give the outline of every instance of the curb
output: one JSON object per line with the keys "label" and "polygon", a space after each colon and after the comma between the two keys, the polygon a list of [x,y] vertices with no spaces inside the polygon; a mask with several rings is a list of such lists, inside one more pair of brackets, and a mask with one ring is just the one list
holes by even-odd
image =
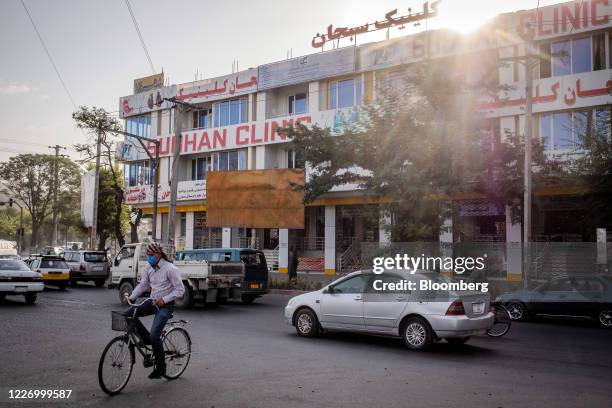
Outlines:
{"label": "curb", "polygon": [[310,292],[308,291],[301,290],[283,289],[270,289],[270,294],[292,295],[298,295]]}

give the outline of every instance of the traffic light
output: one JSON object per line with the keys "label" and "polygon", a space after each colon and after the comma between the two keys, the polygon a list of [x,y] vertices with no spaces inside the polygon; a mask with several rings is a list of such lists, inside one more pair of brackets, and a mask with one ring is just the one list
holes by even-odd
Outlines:
{"label": "traffic light", "polygon": [[9,202],[8,203],[9,207],[12,207],[14,202],[15,201],[11,198],[9,198]]}

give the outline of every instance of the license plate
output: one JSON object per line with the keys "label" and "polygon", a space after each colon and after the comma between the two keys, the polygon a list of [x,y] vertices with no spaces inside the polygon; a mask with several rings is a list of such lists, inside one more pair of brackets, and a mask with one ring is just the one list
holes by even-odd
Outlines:
{"label": "license plate", "polygon": [[472,305],[472,309],[473,313],[478,314],[483,313],[484,309],[484,303],[480,302],[482,303],[473,303]]}
{"label": "license plate", "polygon": [[14,289],[15,292],[18,293],[27,292],[27,286],[16,286]]}
{"label": "license plate", "polygon": [[59,280],[68,279],[68,278],[67,274],[60,272],[56,272],[49,272],[48,273],[44,275],[44,279],[47,280]]}
{"label": "license plate", "polygon": [[251,289],[258,289],[260,288],[260,284],[258,283],[251,283],[250,286]]}
{"label": "license plate", "polygon": [[103,269],[103,267],[99,267],[99,266],[97,267],[92,267],[92,271],[102,271]]}

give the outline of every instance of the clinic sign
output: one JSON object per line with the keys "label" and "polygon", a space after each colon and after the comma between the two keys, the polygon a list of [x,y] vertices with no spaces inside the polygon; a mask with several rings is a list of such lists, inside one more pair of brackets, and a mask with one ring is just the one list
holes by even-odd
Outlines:
{"label": "clinic sign", "polygon": [[[289,142],[290,140],[282,129],[296,124],[315,125],[324,128],[330,128],[333,133],[339,133],[347,123],[353,123],[359,120],[359,111],[352,108],[337,110],[331,110],[284,117],[280,118],[249,122],[241,124],[215,128],[187,131],[182,133],[180,153],[187,154],[202,153],[236,149],[271,144]],[[160,157],[173,155],[175,139],[173,135],[160,138]],[[147,147],[151,153],[155,154],[155,144],[149,143]]]}
{"label": "clinic sign", "polygon": [[200,103],[224,99],[256,92],[258,88],[258,70],[256,67],[233,74],[219,77],[185,84],[178,86],[177,95],[177,99],[192,103]]}
{"label": "clinic sign", "polygon": [[523,34],[526,27],[531,24],[535,32],[534,40],[540,40],[604,28],[610,24],[610,16],[612,12],[612,0],[576,0],[574,1],[528,10],[507,15],[506,27],[514,27],[519,34]]}
{"label": "clinic sign", "polygon": [[176,97],[177,87],[173,85],[128,96],[122,97],[120,99],[119,113],[121,118],[140,115],[163,109],[168,109],[172,107],[172,104],[164,99]]}
{"label": "clinic sign", "polygon": [[[206,180],[195,180],[193,181],[183,181],[178,183],[177,190],[177,200],[204,200],[206,197]],[[127,187],[124,192],[125,203],[129,205],[135,204],[139,204],[147,202],[153,202],[153,185],[142,185],[140,186],[135,186]],[[169,186],[160,185],[158,188],[158,202],[168,202],[171,194]]]}

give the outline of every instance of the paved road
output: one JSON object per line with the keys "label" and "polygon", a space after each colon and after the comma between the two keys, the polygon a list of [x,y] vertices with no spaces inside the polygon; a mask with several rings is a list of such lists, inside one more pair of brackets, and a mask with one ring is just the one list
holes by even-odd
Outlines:
{"label": "paved road", "polygon": [[194,353],[186,373],[174,382],[148,380],[139,359],[129,384],[120,396],[106,397],[97,384],[97,363],[103,347],[114,334],[110,329],[110,309],[120,309],[115,291],[84,285],[62,292],[51,289],[41,295],[36,305],[29,307],[16,298],[0,305],[1,321],[0,406],[8,406],[6,397],[8,388],[72,388],[74,406],[251,407],[568,407],[609,407],[612,403],[612,332],[585,324],[551,323],[516,323],[506,338],[477,338],[464,346],[454,347],[442,342],[426,353],[412,352],[404,348],[400,340],[348,334],[329,334],[317,339],[300,338],[283,322],[282,311],[288,297],[270,294],[251,305],[231,304],[210,308],[179,311],[175,314],[190,321],[189,329],[194,343]]}

